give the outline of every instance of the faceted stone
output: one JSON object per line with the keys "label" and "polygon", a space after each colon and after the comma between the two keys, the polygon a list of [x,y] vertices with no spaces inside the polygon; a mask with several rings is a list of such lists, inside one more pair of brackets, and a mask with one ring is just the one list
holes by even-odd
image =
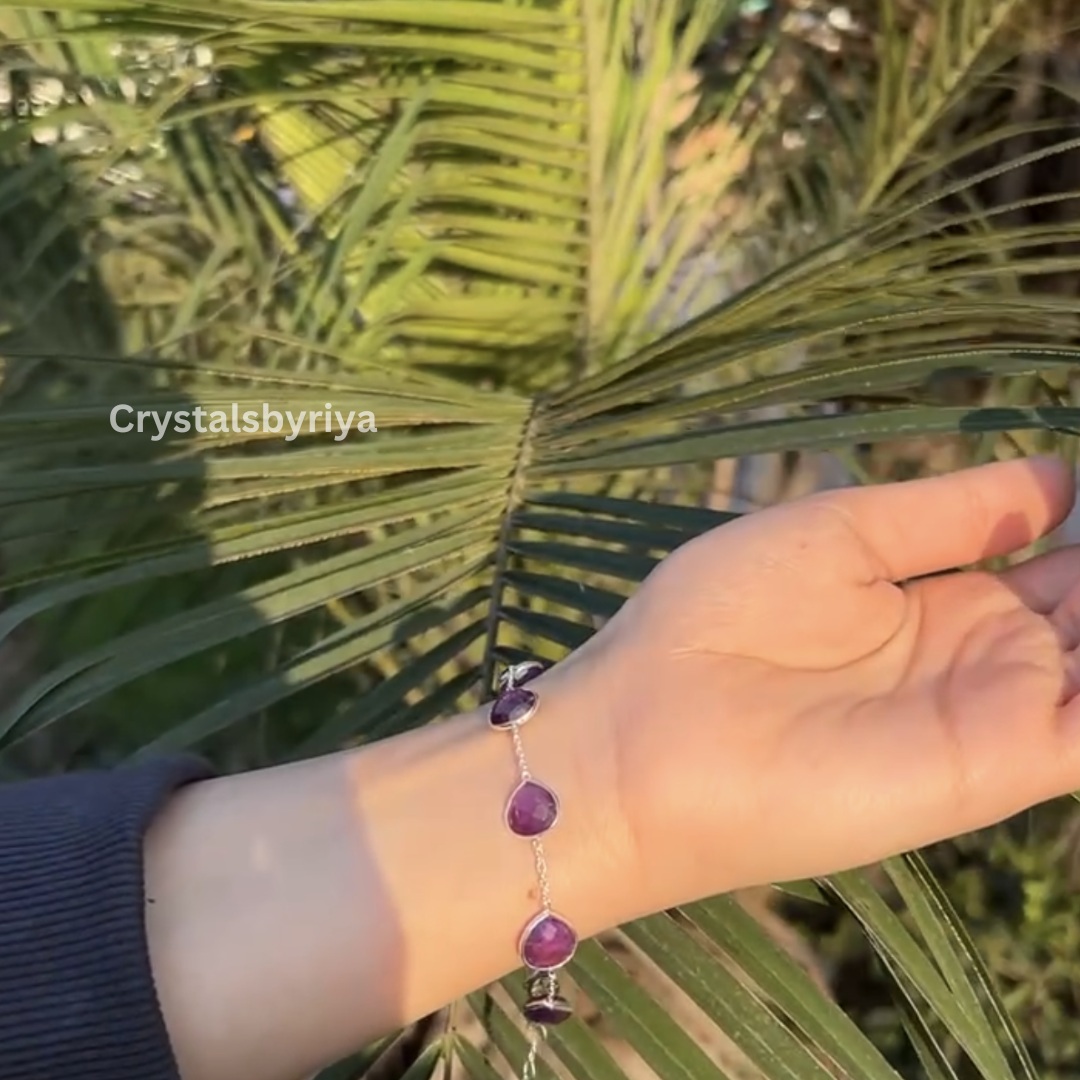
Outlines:
{"label": "faceted stone", "polygon": [[526,1019],[533,1023],[550,1026],[559,1024],[570,1018],[572,1014],[572,1009],[568,1001],[564,997],[556,996],[531,998],[524,1004],[523,1011]]}
{"label": "faceted stone", "polygon": [[549,788],[535,780],[527,780],[520,784],[511,795],[506,808],[506,822],[511,831],[521,837],[534,837],[544,833],[554,825],[558,817],[559,805],[557,797]]}
{"label": "faceted stone", "polygon": [[561,967],[569,961],[576,950],[577,934],[566,920],[556,914],[541,912],[525,927],[520,943],[520,955],[525,965],[535,970],[553,970]]}
{"label": "faceted stone", "polygon": [[497,697],[492,706],[489,717],[490,724],[497,728],[506,728],[526,722],[535,712],[537,705],[537,695],[532,691],[521,688],[514,688],[505,691]]}

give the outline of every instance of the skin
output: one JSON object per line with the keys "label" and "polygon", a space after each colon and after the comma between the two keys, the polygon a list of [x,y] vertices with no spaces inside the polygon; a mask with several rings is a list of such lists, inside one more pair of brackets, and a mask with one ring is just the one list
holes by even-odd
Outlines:
{"label": "skin", "polygon": [[[754,514],[695,540],[668,558],[600,634],[535,682],[541,710],[522,730],[532,772],[560,793],[563,816],[545,840],[556,907],[585,937],[640,915],[732,889],[838,871],[993,823],[1080,785],[1080,549],[1068,548],[1018,564],[1003,574],[950,570],[1023,548],[1062,521],[1073,501],[1069,470],[1054,460],[1031,459],[900,484],[827,493]],[[159,998],[184,1080],[293,1080],[517,968],[517,936],[538,905],[530,846],[507,832],[500,814],[517,775],[508,736],[488,730],[482,710],[353,752],[193,785],[172,800],[146,838],[147,930]]]}

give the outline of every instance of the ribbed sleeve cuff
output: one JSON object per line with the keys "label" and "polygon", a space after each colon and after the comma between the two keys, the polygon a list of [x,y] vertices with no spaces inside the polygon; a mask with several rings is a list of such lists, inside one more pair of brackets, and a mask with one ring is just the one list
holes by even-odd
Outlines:
{"label": "ribbed sleeve cuff", "polygon": [[179,785],[211,775],[207,766],[195,758],[161,759],[105,772],[80,773],[0,786],[0,1079],[5,1080],[178,1080],[178,1074],[153,982],[146,939],[144,911],[143,836],[159,808]]}

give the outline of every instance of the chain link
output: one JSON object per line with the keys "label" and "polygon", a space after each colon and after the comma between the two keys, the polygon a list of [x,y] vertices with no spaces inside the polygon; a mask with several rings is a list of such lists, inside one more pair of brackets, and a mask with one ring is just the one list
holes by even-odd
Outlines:
{"label": "chain link", "polygon": [[522,1068],[522,1075],[521,1080],[536,1080],[537,1072],[537,1064],[540,1043],[547,1033],[536,1025],[530,1025],[528,1053]]}
{"label": "chain link", "polygon": [[540,897],[543,910],[545,914],[551,914],[551,901],[547,862],[542,842],[537,838],[533,838],[532,845],[535,865],[540,887]]}
{"label": "chain link", "polygon": [[516,724],[511,729],[511,733],[514,751],[518,766],[520,778],[522,782],[529,781],[532,777],[527,762],[523,743],[519,728]]}

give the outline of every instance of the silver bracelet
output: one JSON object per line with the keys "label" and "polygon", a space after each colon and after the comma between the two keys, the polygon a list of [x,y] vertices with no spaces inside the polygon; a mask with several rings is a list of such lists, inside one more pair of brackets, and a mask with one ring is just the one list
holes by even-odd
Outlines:
{"label": "silver bracelet", "polygon": [[[552,909],[548,868],[541,837],[557,823],[560,809],[558,796],[551,788],[534,777],[528,766],[520,728],[537,713],[539,702],[538,694],[524,685],[545,671],[542,663],[532,660],[510,666],[498,679],[498,695],[490,708],[489,723],[493,729],[509,732],[518,768],[519,782],[510,795],[504,811],[505,824],[514,835],[528,840],[532,847],[541,900],[540,910],[526,923],[518,941],[518,952],[527,971],[524,1015],[539,1037],[542,1028],[564,1022],[573,1013],[570,1004],[560,991],[556,972],[571,960],[579,938],[570,923]],[[534,1075],[538,1038],[533,1037],[525,1070],[526,1079]]]}

